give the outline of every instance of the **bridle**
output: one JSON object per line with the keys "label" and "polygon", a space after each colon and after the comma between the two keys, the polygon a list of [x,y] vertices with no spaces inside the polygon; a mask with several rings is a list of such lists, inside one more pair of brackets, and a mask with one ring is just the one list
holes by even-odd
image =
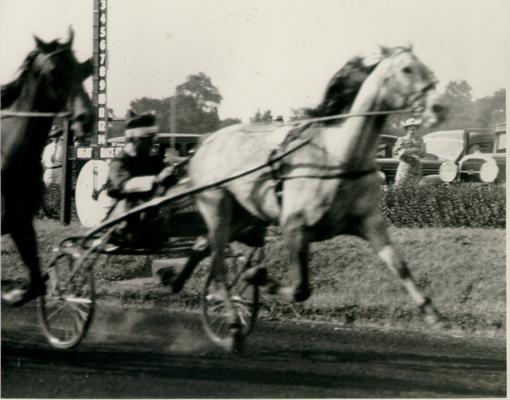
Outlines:
{"label": "bridle", "polygon": [[[428,84],[423,87],[419,92],[413,93],[405,96],[406,100],[405,103],[412,106],[409,108],[405,108],[388,111],[372,111],[361,113],[345,113],[328,116],[303,119],[278,124],[281,126],[301,126],[311,124],[317,122],[323,122],[342,119],[345,119],[353,117],[358,117],[377,116],[397,114],[409,114],[416,113],[416,109],[412,105],[423,97],[429,90],[434,88],[437,82],[435,80],[431,80]],[[390,56],[395,57],[405,52],[409,51],[409,49],[402,48]]]}
{"label": "bridle", "polygon": [[385,115],[398,114],[406,114],[411,113],[414,111],[408,108],[406,109],[400,109],[388,111],[372,111],[361,113],[345,113],[322,117],[318,117],[306,119],[302,119],[278,124],[281,126],[300,126],[307,125],[318,122],[323,122],[342,119],[347,119],[353,117],[379,116]]}

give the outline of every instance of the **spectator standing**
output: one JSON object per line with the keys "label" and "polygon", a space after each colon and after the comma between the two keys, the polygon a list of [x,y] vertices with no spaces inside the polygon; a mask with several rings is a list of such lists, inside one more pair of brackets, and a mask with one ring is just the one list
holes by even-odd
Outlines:
{"label": "spectator standing", "polygon": [[403,126],[406,132],[406,135],[398,139],[395,144],[393,151],[395,156],[400,160],[396,173],[395,186],[413,185],[417,185],[420,181],[422,177],[422,164],[420,158],[424,157],[426,153],[424,141],[419,135],[418,131],[421,124],[420,120],[414,118],[410,118],[404,122]]}
{"label": "spectator standing", "polygon": [[53,125],[48,137],[49,142],[44,148],[41,161],[42,161],[43,171],[44,193],[42,206],[44,214],[48,217],[57,217],[59,212],[60,204],[60,194],[62,174],[63,144],[62,136],[63,134],[63,129],[57,125]]}
{"label": "spectator standing", "polygon": [[56,125],[54,125],[51,130],[48,137],[50,142],[44,148],[42,156],[42,163],[44,171],[43,176],[43,180],[46,186],[53,184],[60,184],[61,179],[63,148],[62,136],[63,132],[62,128]]}

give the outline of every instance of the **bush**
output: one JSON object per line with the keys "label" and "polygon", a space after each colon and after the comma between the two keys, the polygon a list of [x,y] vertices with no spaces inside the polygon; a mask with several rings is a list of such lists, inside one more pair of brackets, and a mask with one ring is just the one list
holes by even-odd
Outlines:
{"label": "bush", "polygon": [[[397,187],[393,186],[382,186],[382,192],[381,209],[383,214],[394,226],[401,227],[465,227],[488,228],[504,228],[506,224],[506,195],[504,186],[494,185],[486,185],[462,183],[463,184],[416,186]],[[45,192],[45,208],[39,213],[39,217],[46,216],[52,218],[58,218],[60,211],[60,195],[59,188],[51,188]],[[192,212],[197,210],[191,199],[185,199],[179,203],[179,213]],[[168,215],[175,211],[175,203],[161,208],[161,214]],[[73,198],[72,211],[73,220],[77,220],[76,211]]]}
{"label": "bush", "polygon": [[467,184],[463,183],[458,185],[439,185],[398,187],[390,186],[384,187],[381,203],[381,209],[384,216],[394,225],[400,227],[481,227],[504,228],[506,216],[506,200],[505,187],[493,185]]}

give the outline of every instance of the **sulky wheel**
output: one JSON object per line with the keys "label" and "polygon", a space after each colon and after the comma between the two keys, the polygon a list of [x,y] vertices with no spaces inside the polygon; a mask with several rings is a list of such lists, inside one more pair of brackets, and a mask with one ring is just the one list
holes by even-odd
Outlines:
{"label": "sulky wheel", "polygon": [[66,349],[76,346],[86,334],[93,316],[95,295],[92,265],[81,262],[82,257],[79,253],[70,249],[64,249],[55,255],[47,270],[48,275],[46,294],[39,299],[39,314],[44,332],[50,344],[57,348]]}
{"label": "sulky wheel", "polygon": [[259,306],[259,286],[247,283],[241,276],[247,267],[247,263],[245,257],[238,257],[230,256],[225,260],[228,268],[228,273],[227,277],[231,300],[235,308],[237,314],[238,324],[233,326],[229,323],[229,319],[227,314],[224,296],[216,290],[216,286],[212,273],[209,274],[203,291],[201,316],[205,331],[208,337],[215,343],[229,351],[235,351],[239,350],[243,340],[250,332],[254,325],[256,319]]}

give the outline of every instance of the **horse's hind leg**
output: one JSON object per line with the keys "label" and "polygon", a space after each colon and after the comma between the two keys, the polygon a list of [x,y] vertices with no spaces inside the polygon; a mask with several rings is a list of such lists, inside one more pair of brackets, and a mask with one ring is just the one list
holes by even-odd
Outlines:
{"label": "horse's hind leg", "polygon": [[440,324],[444,319],[433,306],[431,300],[423,295],[416,283],[406,263],[395,250],[392,244],[387,231],[386,223],[381,214],[377,212],[362,220],[358,228],[358,233],[370,243],[382,260],[393,273],[398,276],[402,284],[424,315],[426,322],[432,325]]}
{"label": "horse's hind leg", "polygon": [[173,293],[177,293],[180,292],[186,282],[190,277],[199,263],[210,255],[210,247],[207,238],[201,236],[196,239],[191,252],[182,270],[176,275],[167,278],[164,276],[162,277],[163,283],[171,285]]}
{"label": "horse's hind leg", "polygon": [[11,236],[25,265],[29,269],[30,281],[28,288],[25,290],[15,289],[8,293],[2,294],[2,299],[11,305],[18,306],[44,293],[45,285],[42,278],[37,250],[36,234],[31,221],[19,221],[11,227]]}

